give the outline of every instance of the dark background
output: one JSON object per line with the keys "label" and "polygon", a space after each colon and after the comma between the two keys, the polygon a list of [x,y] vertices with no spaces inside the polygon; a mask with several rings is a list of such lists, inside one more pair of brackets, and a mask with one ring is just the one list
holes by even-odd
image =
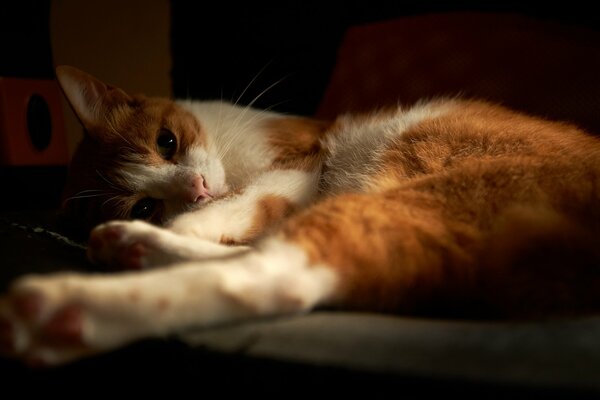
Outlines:
{"label": "dark background", "polygon": [[[570,25],[590,27],[597,31],[600,24],[600,14],[581,2],[562,2],[555,5],[534,6],[517,2],[457,2],[440,4],[432,1],[394,2],[380,0],[335,2],[317,1],[296,1],[274,2],[257,1],[236,3],[171,0],[171,51],[172,63],[171,78],[174,96],[179,98],[224,99],[246,105],[251,103],[258,108],[312,116],[318,107],[332,72],[339,46],[348,27],[405,16],[462,11],[523,14],[537,19],[558,21]],[[50,0],[21,0],[1,2],[0,9],[0,76],[51,79],[55,76],[50,38]],[[62,167],[24,168],[0,168],[0,176],[10,195],[0,196],[0,206],[11,209],[51,208],[59,205],[66,169]]]}
{"label": "dark background", "polygon": [[52,79],[54,75],[52,52],[50,41],[50,0],[18,0],[16,1],[3,1],[0,6],[0,76],[28,78],[37,78]]}
{"label": "dark background", "polygon": [[173,62],[172,79],[175,96],[236,100],[250,82],[255,79],[239,101],[246,105],[272,85],[254,104],[259,108],[271,107],[275,110],[306,115],[311,115],[315,112],[330,76],[337,50],[345,31],[349,26],[390,19],[402,16],[459,11],[496,12],[507,12],[523,14],[541,19],[557,20],[563,23],[599,27],[600,17],[590,7],[571,2],[560,2],[555,5],[534,6],[518,2],[445,2],[421,1],[415,2],[375,0],[336,2],[314,1],[260,2],[241,2],[234,7],[224,2],[216,2],[210,5],[210,13],[206,12],[207,3],[178,0],[172,0],[172,56]]}
{"label": "dark background", "polygon": [[[236,3],[171,0],[171,23],[172,80],[174,96],[181,98],[223,99],[236,101],[241,95],[240,104],[247,104],[268,88],[254,103],[259,109],[271,107],[275,110],[309,115],[314,113],[330,76],[337,50],[345,31],[349,26],[390,19],[402,16],[459,11],[518,13],[541,19],[556,20],[569,24],[590,26],[597,30],[600,25],[600,15],[588,2],[559,2],[555,4],[533,5],[522,2],[451,2],[441,3],[430,1],[408,2],[393,2],[380,0],[335,2],[316,1],[248,2]],[[21,0],[3,2],[0,6],[0,76],[39,78],[52,78],[54,74],[49,32],[50,0]]]}

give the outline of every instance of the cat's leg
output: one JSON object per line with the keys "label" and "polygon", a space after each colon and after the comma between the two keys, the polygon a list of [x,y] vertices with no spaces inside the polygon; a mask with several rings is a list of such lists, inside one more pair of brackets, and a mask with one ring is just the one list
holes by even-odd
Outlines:
{"label": "cat's leg", "polygon": [[317,170],[281,169],[273,169],[262,174],[238,193],[232,196],[213,202],[206,207],[177,217],[167,225],[167,229],[180,234],[226,244],[243,244],[250,243],[295,210],[306,206],[316,196],[319,175]]}
{"label": "cat's leg", "polygon": [[88,244],[88,258],[95,263],[128,270],[139,270],[157,267],[187,260],[198,260],[233,255],[247,250],[249,246],[230,246],[179,234],[143,221],[114,221],[103,224],[97,227],[91,232]]}
{"label": "cat's leg", "polygon": [[445,198],[425,190],[415,190],[408,187],[377,193],[345,194],[329,198],[287,220],[278,233],[278,237],[304,250],[311,266],[326,266],[336,277],[338,284],[335,295],[330,300],[345,308],[412,313],[445,306],[452,301],[460,302],[472,295],[475,277],[474,264],[481,238],[480,233],[473,225],[464,223],[455,215],[446,212]]}
{"label": "cat's leg", "polygon": [[310,266],[302,250],[279,241],[265,243],[262,248],[239,256],[209,261],[178,264],[172,267],[132,273],[104,274],[99,275],[63,274],[24,277],[16,282],[8,295],[0,299],[0,353],[38,364],[47,365],[61,364],[81,357],[119,347],[137,339],[174,334],[193,327],[200,327],[257,317],[296,313],[308,310],[330,297],[336,285],[335,276],[325,268]]}
{"label": "cat's leg", "polygon": [[[241,255],[215,260],[179,264],[168,269],[158,269],[136,273],[90,276],[80,274],[26,277],[16,282],[8,296],[3,299],[0,324],[4,333],[0,347],[18,357],[42,360],[47,363],[60,363],[93,352],[108,350],[141,338],[175,334],[186,329],[267,316],[305,312],[319,305],[338,305],[375,310],[405,310],[451,291],[462,293],[457,283],[469,276],[469,261],[436,214],[434,200],[408,192],[407,196],[346,195],[324,201],[285,221],[278,233],[260,241],[255,249]],[[464,277],[447,268],[457,261],[465,268]]]}
{"label": "cat's leg", "polygon": [[234,254],[247,249],[243,244],[247,244],[283,218],[296,208],[306,205],[313,197],[316,191],[317,173],[291,169],[266,171],[238,194],[213,202],[201,209],[181,215],[162,228],[140,221],[115,221],[101,225],[91,232],[88,256],[93,261],[128,269],[143,269],[186,260],[197,260]]}

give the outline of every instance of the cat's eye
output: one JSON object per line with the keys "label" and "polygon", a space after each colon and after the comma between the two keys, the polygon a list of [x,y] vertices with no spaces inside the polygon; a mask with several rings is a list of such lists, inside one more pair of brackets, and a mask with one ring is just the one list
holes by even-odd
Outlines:
{"label": "cat's eye", "polygon": [[159,133],[156,142],[158,151],[162,158],[166,160],[170,160],[176,152],[177,146],[177,140],[174,134],[168,129],[162,128]]}
{"label": "cat's eye", "polygon": [[156,206],[157,200],[149,197],[140,200],[136,202],[132,209],[130,213],[130,217],[134,219],[138,219],[147,220],[151,218],[156,210]]}

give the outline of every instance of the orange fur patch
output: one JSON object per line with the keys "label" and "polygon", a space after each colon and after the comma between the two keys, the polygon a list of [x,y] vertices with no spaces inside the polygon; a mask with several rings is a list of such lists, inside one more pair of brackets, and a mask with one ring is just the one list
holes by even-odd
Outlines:
{"label": "orange fur patch", "polygon": [[285,169],[297,169],[309,171],[313,171],[320,166],[322,154],[322,146],[320,140],[325,134],[328,128],[331,124],[329,122],[297,117],[273,118],[265,122],[265,128],[269,133],[269,142],[276,152],[276,156],[273,165],[274,168]]}
{"label": "orange fur patch", "polygon": [[251,243],[259,237],[265,234],[265,232],[280,222],[295,209],[292,203],[287,199],[283,197],[272,195],[266,195],[255,204],[255,213],[251,226],[241,238],[237,239],[223,235],[220,238],[219,243],[226,245],[243,245]]}
{"label": "orange fur patch", "polygon": [[257,202],[252,225],[241,241],[243,243],[248,243],[265,234],[265,232],[283,220],[287,216],[294,211],[295,207],[287,198],[274,195],[267,195]]}
{"label": "orange fur patch", "polygon": [[220,238],[219,243],[224,245],[231,246],[236,245],[240,245],[241,243],[230,237],[223,235]]}

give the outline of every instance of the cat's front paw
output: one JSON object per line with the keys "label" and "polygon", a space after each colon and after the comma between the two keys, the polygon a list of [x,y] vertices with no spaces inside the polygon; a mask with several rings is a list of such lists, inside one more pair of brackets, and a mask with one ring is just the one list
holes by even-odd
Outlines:
{"label": "cat's front paw", "polygon": [[73,297],[68,287],[72,287],[75,278],[65,275],[49,279],[30,277],[18,281],[9,294],[0,298],[0,355],[21,359],[33,366],[41,366],[61,364],[97,352],[90,340],[94,327],[84,307]]}
{"label": "cat's front paw", "polygon": [[91,233],[88,248],[88,257],[92,262],[106,265],[116,268],[132,270],[138,270],[155,267],[176,260],[163,250],[161,230],[162,229],[142,221],[113,221],[98,226]]}

